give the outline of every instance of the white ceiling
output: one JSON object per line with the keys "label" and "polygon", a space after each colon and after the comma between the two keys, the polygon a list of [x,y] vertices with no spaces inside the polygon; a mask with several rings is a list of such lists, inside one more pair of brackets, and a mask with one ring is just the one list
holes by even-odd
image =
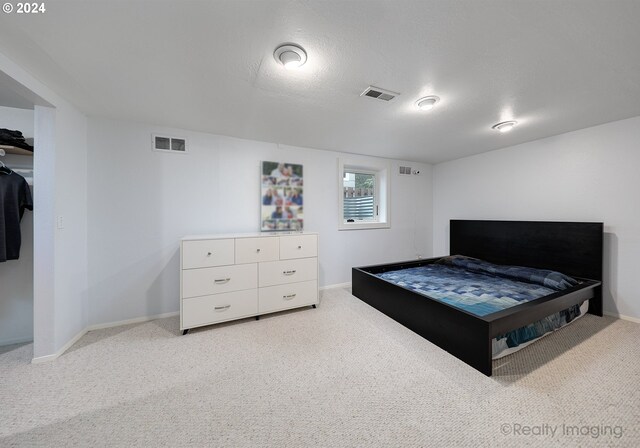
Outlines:
{"label": "white ceiling", "polygon": [[[640,0],[546,0],[294,1],[47,1],[45,15],[0,15],[0,50],[90,115],[112,117],[266,141],[436,163],[640,114]],[[273,60],[273,50],[282,42],[294,42],[306,48],[309,60],[298,72],[287,72]],[[358,96],[370,84],[402,93],[389,103]],[[414,100],[429,94],[439,95],[442,101],[431,113],[417,111]],[[521,122],[512,133],[498,134],[490,126],[508,118]]]}
{"label": "white ceiling", "polygon": [[[8,75],[1,71],[0,72],[0,106],[22,109],[34,109],[34,105],[51,106],[51,104],[46,101]],[[0,123],[1,128],[2,123]]]}
{"label": "white ceiling", "polygon": [[[22,109],[34,109],[34,104],[22,97],[6,86],[4,80],[0,79],[0,106],[5,107],[15,108]],[[0,127],[3,127],[1,122]]]}

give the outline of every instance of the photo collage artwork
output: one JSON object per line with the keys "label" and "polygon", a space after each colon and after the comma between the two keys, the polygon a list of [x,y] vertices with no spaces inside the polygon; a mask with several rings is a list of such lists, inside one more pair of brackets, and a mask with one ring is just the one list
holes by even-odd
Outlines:
{"label": "photo collage artwork", "polygon": [[303,231],[303,165],[278,162],[263,161],[262,165],[261,178],[261,231]]}

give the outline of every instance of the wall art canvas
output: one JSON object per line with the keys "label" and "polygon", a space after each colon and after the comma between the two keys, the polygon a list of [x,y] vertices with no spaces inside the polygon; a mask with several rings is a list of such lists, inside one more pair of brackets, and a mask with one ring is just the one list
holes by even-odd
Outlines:
{"label": "wall art canvas", "polygon": [[261,231],[302,231],[304,218],[303,209],[304,186],[303,181],[303,165],[280,162],[263,161],[261,169]]}

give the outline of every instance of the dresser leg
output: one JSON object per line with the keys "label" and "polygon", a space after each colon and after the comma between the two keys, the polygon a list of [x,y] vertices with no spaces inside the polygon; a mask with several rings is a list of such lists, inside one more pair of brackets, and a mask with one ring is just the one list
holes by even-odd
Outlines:
{"label": "dresser leg", "polygon": [[257,317],[256,315],[256,320],[259,320],[260,318],[259,314]]}
{"label": "dresser leg", "polygon": [[183,330],[182,336],[183,335],[184,335],[188,334],[189,330],[190,329],[187,329]]}
{"label": "dresser leg", "polygon": [[316,304],[313,304],[312,307],[313,308],[315,309],[316,308]]}

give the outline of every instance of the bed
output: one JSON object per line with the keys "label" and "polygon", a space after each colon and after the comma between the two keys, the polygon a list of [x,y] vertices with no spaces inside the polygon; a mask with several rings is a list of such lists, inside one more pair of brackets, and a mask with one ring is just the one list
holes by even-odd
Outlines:
{"label": "bed", "polygon": [[[492,361],[497,342],[509,334],[514,334],[551,316],[559,315],[569,322],[586,312],[602,317],[602,273],[603,223],[563,222],[450,220],[450,256],[380,265],[352,268],[352,286],[354,295],[395,320],[434,343],[486,375],[492,376]],[[561,290],[536,289],[532,296],[500,308],[500,302],[475,305],[466,309],[454,303],[447,303],[447,295],[437,296],[432,285],[390,277],[399,272],[437,271],[440,267],[469,261],[485,269],[489,269],[473,260],[481,260],[489,266],[505,266],[531,268],[562,273],[576,282],[565,284]],[[469,285],[476,287],[475,279],[469,278]],[[508,289],[501,280],[497,287]],[[447,279],[443,284],[451,285]]]}

